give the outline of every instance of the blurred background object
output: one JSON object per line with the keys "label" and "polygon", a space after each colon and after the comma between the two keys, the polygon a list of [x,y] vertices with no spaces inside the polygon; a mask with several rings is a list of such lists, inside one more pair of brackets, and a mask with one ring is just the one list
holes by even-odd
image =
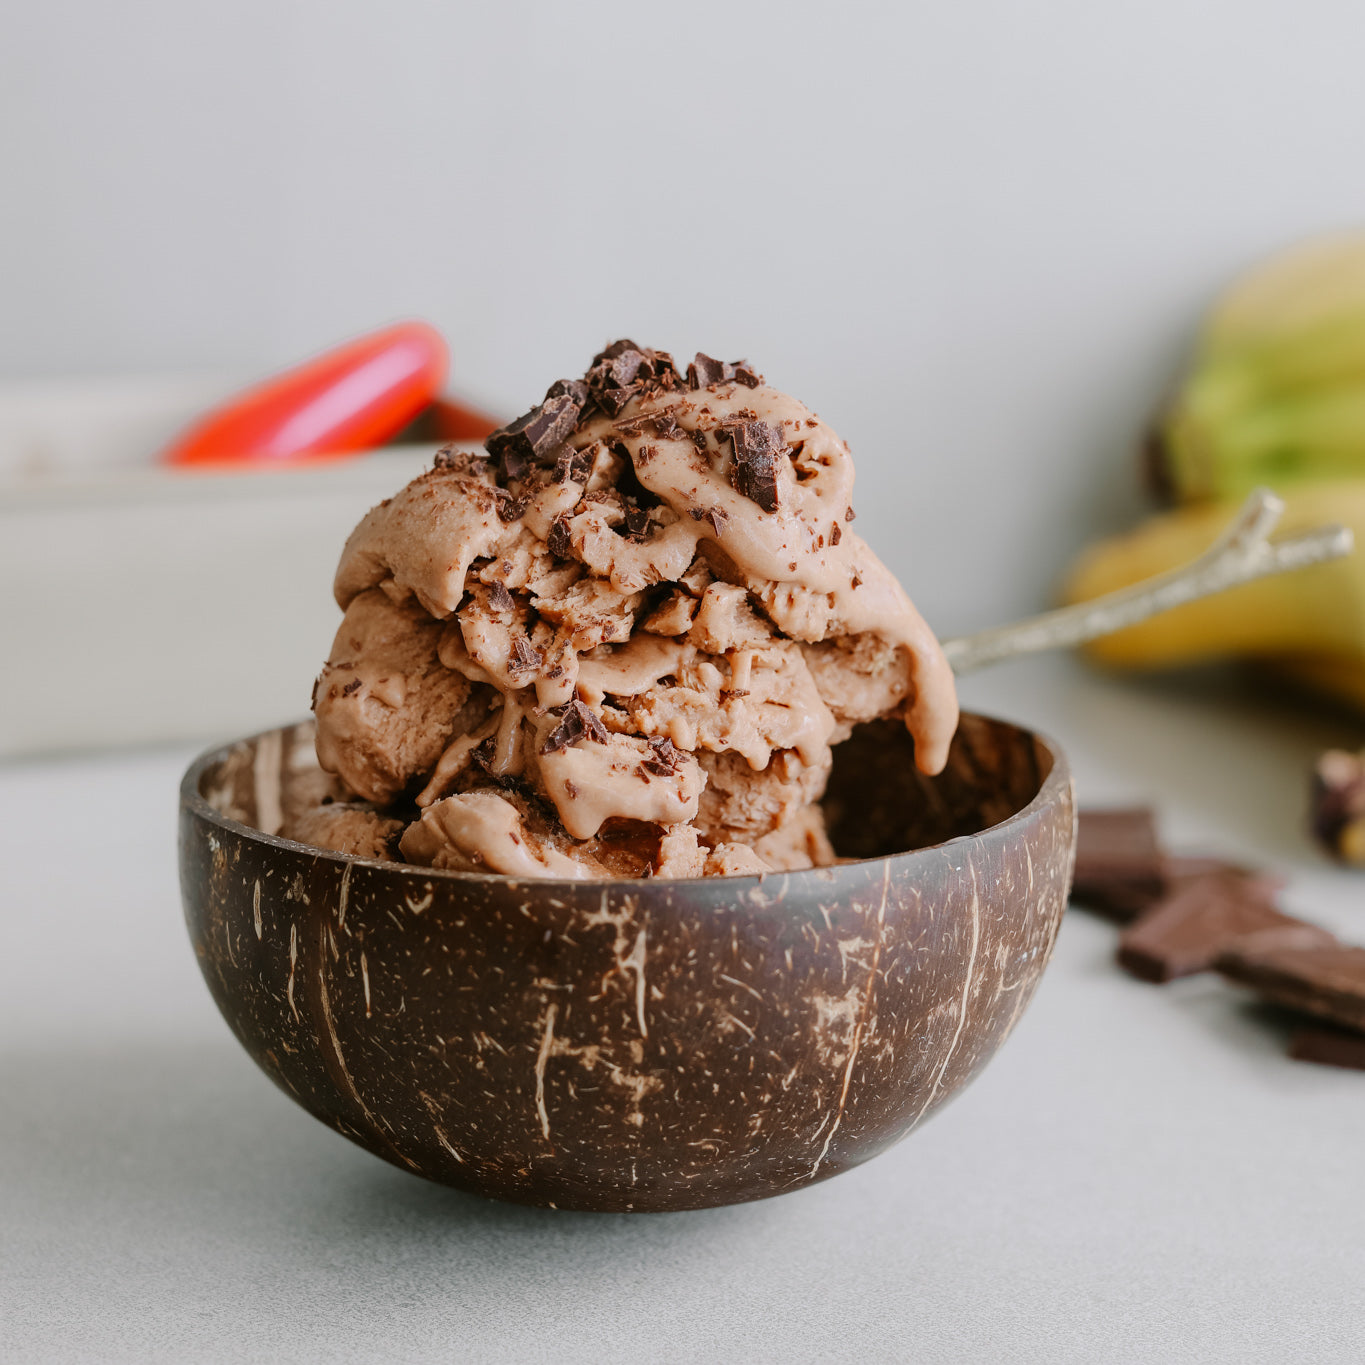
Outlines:
{"label": "blurred background object", "polygon": [[264,462],[295,463],[312,457],[333,458],[365,452],[394,439],[437,399],[448,368],[448,352],[440,333],[423,322],[405,322],[353,339],[234,396],[198,419],[158,456],[162,462],[177,467],[218,466]]}
{"label": "blurred background object", "polygon": [[[903,7],[700,3],[686,15],[600,3],[485,6],[244,1],[230,9],[147,0],[129,8],[59,0],[0,16],[0,139],[6,186],[0,225],[0,369],[9,417],[41,388],[59,400],[44,459],[86,467],[152,455],[206,404],[353,336],[403,317],[426,317],[449,342],[455,390],[494,414],[518,413],[541,395],[545,374],[574,373],[610,337],[748,358],[847,436],[859,461],[859,523],[942,635],[963,633],[1036,610],[1082,544],[1130,523],[1143,505],[1130,453],[1158,397],[1172,387],[1202,309],[1236,271],[1319,226],[1359,221],[1365,198],[1351,175],[1365,103],[1355,59],[1359,12],[1344,3],[1154,3],[1119,8],[1056,0],[1040,12],[1005,4]],[[186,509],[131,512],[131,493],[88,486],[63,522],[54,486],[35,487],[33,445],[0,456],[0,543],[36,598],[2,622],[30,674],[58,678],[72,665],[40,593],[75,547],[137,543],[136,555],[97,557],[103,612],[139,613],[173,656],[177,635],[212,621],[216,638],[179,672],[161,670],[130,649],[104,661],[109,677],[133,678],[170,735],[174,695],[196,682],[195,735],[216,736],[298,714],[337,621],[325,584],[350,521],[407,474],[355,468],[341,489],[233,503],[241,525],[189,528]],[[28,747],[49,747],[63,734],[129,739],[63,714]],[[118,413],[132,391],[158,394],[159,416]],[[255,633],[253,651],[222,633],[236,620]],[[71,592],[97,596],[91,575],[73,571]],[[0,697],[13,713],[22,698],[12,673]],[[67,708],[36,682],[23,696]],[[154,584],[175,578],[180,597],[159,599]],[[225,708],[227,664],[238,709]]]}

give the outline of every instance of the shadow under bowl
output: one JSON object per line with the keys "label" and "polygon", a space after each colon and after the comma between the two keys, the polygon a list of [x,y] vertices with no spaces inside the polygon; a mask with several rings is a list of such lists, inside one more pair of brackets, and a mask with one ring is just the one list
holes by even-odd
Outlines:
{"label": "shadow under bowl", "polygon": [[1066,760],[1055,744],[1002,721],[966,714],[943,775],[918,775],[904,728],[887,722],[863,727],[839,749],[825,804],[835,848],[856,860],[825,869],[732,878],[590,882],[519,880],[351,858],[260,832],[258,809],[277,802],[289,731],[273,731],[203,755],[187,771],[181,790],[180,869],[187,924],[210,992],[241,1043],[275,1082],[321,1121],[393,1164],[453,1186],[512,1201],[581,1210],[682,1210],[759,1199],[830,1177],[888,1149],[969,1082],[1011,1032],[1046,966],[1067,900],[1075,845],[1074,797]]}

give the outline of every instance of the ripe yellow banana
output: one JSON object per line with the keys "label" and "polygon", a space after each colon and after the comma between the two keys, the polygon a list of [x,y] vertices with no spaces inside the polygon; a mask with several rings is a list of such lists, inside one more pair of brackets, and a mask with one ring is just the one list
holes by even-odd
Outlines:
{"label": "ripe yellow banana", "polygon": [[1158,423],[1153,451],[1157,476],[1178,501],[1240,497],[1257,485],[1268,484],[1280,493],[1296,482],[1365,474],[1365,233],[1351,233],[1303,244],[1255,268],[1224,295],[1206,320],[1192,368],[1177,395]]}
{"label": "ripe yellow banana", "polygon": [[[1088,644],[1085,653],[1095,661],[1115,668],[1156,669],[1237,656],[1272,661],[1302,682],[1365,707],[1365,553],[1359,553],[1287,574],[1257,580],[1181,607]],[[1235,502],[1193,506],[1153,518],[1132,532],[1091,547],[1075,564],[1062,590],[1066,602],[1085,601],[1173,568],[1196,557],[1212,545],[1237,510]],[[1278,535],[1291,536],[1334,521],[1347,525],[1365,546],[1365,479],[1303,485],[1283,492],[1286,508]]]}

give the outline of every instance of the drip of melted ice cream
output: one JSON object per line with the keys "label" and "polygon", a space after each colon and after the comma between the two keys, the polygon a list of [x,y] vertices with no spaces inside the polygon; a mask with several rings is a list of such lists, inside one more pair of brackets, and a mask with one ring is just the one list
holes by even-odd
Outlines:
{"label": "drip of melted ice cream", "polygon": [[[584,380],[557,382],[541,405],[488,440],[488,458],[444,451],[433,468],[367,515],[345,545],[334,587],[345,616],[315,692],[318,760],[373,821],[403,821],[400,855],[410,862],[523,876],[725,875],[832,862],[819,805],[834,746],[859,722],[899,713],[914,737],[917,766],[931,774],[943,768],[958,718],[953,677],[934,636],[888,570],[852,528],[853,465],[847,446],[803,405],[746,369],[699,357],[683,376],[666,355],[620,341],[597,357]],[[314,840],[353,851],[346,834],[357,821],[335,817],[308,826]]]}

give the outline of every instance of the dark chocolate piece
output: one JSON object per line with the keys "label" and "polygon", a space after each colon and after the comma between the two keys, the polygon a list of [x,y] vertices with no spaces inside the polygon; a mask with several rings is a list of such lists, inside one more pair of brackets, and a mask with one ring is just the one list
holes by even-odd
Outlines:
{"label": "dark chocolate piece", "polygon": [[548,454],[564,442],[576,427],[583,404],[577,401],[567,381],[559,381],[566,386],[564,391],[542,403],[488,437],[484,445],[490,455],[500,460],[507,477],[513,479],[521,477],[529,463]]}
{"label": "dark chocolate piece", "polygon": [[572,480],[577,482],[586,483],[590,475],[592,460],[590,455],[585,451],[577,451],[570,446],[564,445],[558,450],[552,479],[556,483],[564,483]]}
{"label": "dark chocolate piece", "polygon": [[513,642],[511,653],[511,666],[515,669],[523,671],[539,668],[544,659],[541,652],[535,648],[526,636],[517,636]]}
{"label": "dark chocolate piece", "polygon": [[647,532],[650,522],[650,514],[648,510],[639,507],[629,502],[624,509],[624,518],[628,532],[633,536],[642,536]]}
{"label": "dark chocolate piece", "polygon": [[1154,904],[1167,891],[1167,881],[1156,833],[1154,815],[1150,808],[1127,808],[1119,809],[1084,809],[1079,813],[1077,855],[1072,898],[1091,909],[1124,923]]}
{"label": "dark chocolate piece", "polygon": [[563,515],[554,521],[549,530],[546,541],[547,547],[552,554],[560,558],[569,558],[572,554],[572,544],[567,519]]}
{"label": "dark chocolate piece", "polygon": [[595,392],[595,399],[611,417],[618,415],[636,395],[637,390],[630,388],[626,389],[603,389]]}
{"label": "dark chocolate piece", "polygon": [[697,352],[693,362],[688,366],[687,377],[688,386],[694,390],[711,386],[732,379],[735,373],[734,366]]}
{"label": "dark chocolate piece", "polygon": [[344,685],[340,693],[344,697],[352,695],[360,689],[362,685],[361,679],[357,677]]}
{"label": "dark chocolate piece", "polygon": [[778,505],[776,473],[776,459],[785,447],[780,429],[760,420],[732,423],[729,428],[734,450],[732,480],[737,490],[769,513],[776,512]]}
{"label": "dark chocolate piece", "polygon": [[1365,755],[1352,754],[1341,750],[1330,750],[1322,755],[1315,766],[1311,785],[1310,804],[1312,831],[1324,847],[1335,856],[1351,863],[1365,863]]}
{"label": "dark chocolate piece", "polygon": [[553,729],[540,750],[541,755],[548,755],[562,750],[584,738],[600,743],[606,743],[609,736],[599,717],[581,701],[576,699],[562,706],[552,709],[551,714],[561,717],[560,724]]}
{"label": "dark chocolate piece", "polygon": [[763,381],[762,377],[744,362],[737,362],[734,367],[734,379],[741,384],[749,388],[757,388]]}
{"label": "dark chocolate piece", "polygon": [[690,508],[690,516],[695,520],[708,522],[717,538],[721,536],[728,521],[728,514],[717,505],[706,509],[698,508]]}
{"label": "dark chocolate piece", "polygon": [[646,739],[652,753],[644,760],[643,767],[654,775],[667,776],[676,773],[680,760],[680,754],[669,738],[656,736]]}
{"label": "dark chocolate piece", "polygon": [[1290,1040],[1288,1054],[1291,1058],[1338,1067],[1365,1070],[1365,1033],[1318,1025],[1306,1025],[1296,1029]]}
{"label": "dark chocolate piece", "polygon": [[590,391],[586,381],[561,379],[552,384],[545,396],[546,402],[563,397],[568,397],[581,409],[586,407],[590,399]]}
{"label": "dark chocolate piece", "polygon": [[503,583],[496,580],[488,586],[487,592],[489,604],[493,610],[501,612],[513,610],[515,604],[511,594]]}
{"label": "dark chocolate piece", "polygon": [[832,524],[829,542],[832,546],[836,546],[841,542],[842,536],[842,530],[839,524],[836,522]]}
{"label": "dark chocolate piece", "polygon": [[1336,943],[1311,947],[1250,941],[1230,949],[1218,960],[1218,970],[1232,980],[1250,987],[1265,999],[1349,1028],[1365,1031],[1365,948]]}
{"label": "dark chocolate piece", "polygon": [[1232,870],[1219,870],[1187,879],[1125,930],[1118,947],[1118,962],[1134,976],[1159,983],[1211,969],[1223,953],[1254,934],[1258,942],[1283,941],[1301,943],[1330,941],[1326,932],[1280,912],[1273,904],[1282,879],[1266,875],[1248,875]]}

